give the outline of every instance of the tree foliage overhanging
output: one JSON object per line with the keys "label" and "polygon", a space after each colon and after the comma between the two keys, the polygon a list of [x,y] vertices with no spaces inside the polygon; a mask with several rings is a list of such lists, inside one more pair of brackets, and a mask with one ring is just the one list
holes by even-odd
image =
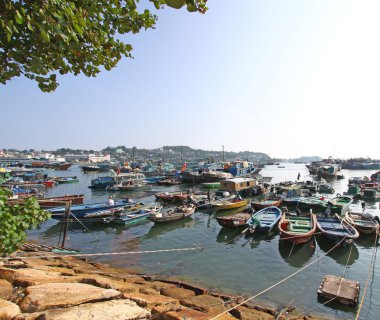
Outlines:
{"label": "tree foliage overhanging", "polygon": [[46,211],[42,210],[35,198],[27,198],[22,204],[14,205],[8,205],[7,202],[8,198],[12,193],[8,190],[0,188],[0,255],[11,253],[19,248],[27,237],[26,230],[37,227],[41,223],[49,218],[50,214]]}
{"label": "tree foliage overhanging", "polygon": [[[57,73],[62,75],[70,73],[75,75],[82,74],[93,78],[100,72],[102,67],[110,71],[123,56],[131,58],[132,46],[125,41],[124,35],[130,33],[137,34],[140,30],[154,28],[157,17],[147,9],[138,8],[139,0],[4,0],[0,0],[0,83],[5,84],[13,78],[23,76],[36,81],[41,90],[47,92],[54,91],[57,87]],[[188,11],[193,12],[197,11],[203,13],[207,10],[206,0],[149,0],[157,10],[166,5],[178,9],[186,5]]]}

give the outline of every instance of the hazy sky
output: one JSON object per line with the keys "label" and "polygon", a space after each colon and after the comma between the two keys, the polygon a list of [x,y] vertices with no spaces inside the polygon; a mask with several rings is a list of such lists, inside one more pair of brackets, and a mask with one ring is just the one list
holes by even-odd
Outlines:
{"label": "hazy sky", "polygon": [[247,150],[265,152],[274,157],[292,157],[308,155],[343,157],[359,156],[380,158],[378,146],[378,128],[380,93],[380,1],[318,0],[257,1],[253,0],[208,0],[210,10],[204,15],[168,8],[157,13],[159,18],[156,29],[127,37],[134,48],[134,59],[124,59],[110,72],[105,71],[96,78],[66,76],[59,79],[60,85],[55,93],[42,93],[34,82],[21,77],[0,88],[0,148],[21,148],[50,149],[64,147],[95,149],[120,145],[153,148],[165,145],[183,145],[212,150],[221,150],[223,144],[228,151]]}

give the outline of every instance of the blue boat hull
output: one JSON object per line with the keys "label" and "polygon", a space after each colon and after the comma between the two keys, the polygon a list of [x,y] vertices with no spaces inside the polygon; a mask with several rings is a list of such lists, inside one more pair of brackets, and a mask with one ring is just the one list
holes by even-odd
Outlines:
{"label": "blue boat hull", "polygon": [[255,227],[255,231],[262,232],[270,233],[274,228],[277,224],[281,218],[282,212],[278,207],[272,206],[271,206],[258,211],[254,214],[253,215],[251,219],[247,221],[247,225],[252,227],[255,223],[255,219],[260,220],[260,224]]}
{"label": "blue boat hull", "polygon": [[[100,203],[90,204],[71,206],[70,210],[73,215],[77,218],[79,219],[90,213],[95,213],[95,212],[107,210],[122,207],[127,205],[129,203],[126,201],[116,201],[114,205],[109,205],[105,203]],[[55,219],[60,220],[64,218],[65,212],[65,207],[60,207],[56,208],[52,208],[47,210],[51,213],[53,219]]]}

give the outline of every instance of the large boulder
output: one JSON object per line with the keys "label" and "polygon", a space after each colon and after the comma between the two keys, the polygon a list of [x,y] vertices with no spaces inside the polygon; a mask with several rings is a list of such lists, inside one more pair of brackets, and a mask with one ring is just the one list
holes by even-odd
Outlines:
{"label": "large boulder", "polygon": [[137,284],[127,282],[113,278],[107,277],[90,274],[88,275],[81,275],[82,278],[80,282],[83,283],[89,284],[103,288],[110,289],[114,289],[119,291],[123,293],[134,292],[138,292],[141,286]]}
{"label": "large boulder", "polygon": [[61,272],[32,269],[27,268],[19,269],[12,269],[2,267],[4,268],[0,268],[0,278],[4,279],[12,283],[12,284],[24,287],[36,285],[40,284],[49,283],[75,282],[80,281],[81,278],[77,276],[64,276]]}
{"label": "large boulder", "polygon": [[274,316],[268,313],[254,309],[251,309],[243,306],[239,306],[239,307],[231,311],[231,313],[239,318],[239,319],[244,320],[249,320],[253,319],[262,320],[274,320],[275,318]]}
{"label": "large boulder", "polygon": [[10,320],[14,318],[20,314],[21,312],[19,307],[15,304],[9,301],[3,300],[5,299],[0,299],[0,320]]}
{"label": "large boulder", "polygon": [[145,294],[139,293],[123,293],[123,298],[129,299],[136,302],[139,306],[150,309],[150,310],[154,307],[160,305],[166,305],[179,306],[179,301],[175,299],[168,297],[160,295]]}
{"label": "large boulder", "polygon": [[183,299],[191,297],[196,295],[195,294],[194,291],[186,289],[180,288],[176,288],[165,288],[161,290],[161,294],[177,299]]}
{"label": "large boulder", "polygon": [[88,303],[73,307],[62,309],[55,309],[39,312],[28,314],[24,314],[16,319],[21,320],[34,320],[38,319],[51,320],[102,320],[107,319],[118,320],[149,319],[150,312],[136,305],[134,301],[124,300],[113,300],[104,302],[92,303]]}
{"label": "large boulder", "polygon": [[0,279],[0,298],[5,299],[9,299],[13,292],[13,287],[11,283],[6,280],[2,279]]}
{"label": "large boulder", "polygon": [[183,305],[191,308],[195,308],[198,310],[212,314],[218,314],[223,312],[227,310],[222,299],[208,295],[198,295],[200,296],[188,297],[190,298],[181,299],[180,302]]}
{"label": "large boulder", "polygon": [[75,306],[83,303],[108,300],[119,297],[121,294],[120,292],[112,289],[103,289],[91,285],[79,283],[49,283],[28,287],[25,291],[26,296],[20,303],[21,310],[24,312],[32,312],[41,311],[53,308],[58,308]]}

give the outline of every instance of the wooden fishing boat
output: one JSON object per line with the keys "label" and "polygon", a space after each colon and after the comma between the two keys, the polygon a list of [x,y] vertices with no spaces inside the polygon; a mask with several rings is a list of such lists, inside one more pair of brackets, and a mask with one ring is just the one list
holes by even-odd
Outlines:
{"label": "wooden fishing boat", "polygon": [[329,185],[327,184],[322,184],[318,186],[318,192],[320,193],[329,194],[333,194],[335,191],[335,189]]}
{"label": "wooden fishing boat", "polygon": [[185,194],[182,192],[162,192],[164,193],[159,193],[155,194],[156,199],[161,201],[168,202],[172,202],[176,201],[176,200],[175,196],[178,195],[180,195],[178,196]]}
{"label": "wooden fishing boat", "polygon": [[71,166],[71,164],[69,163],[55,163],[57,164],[52,164],[51,167],[52,168],[55,170],[68,170]]}
{"label": "wooden fishing boat", "polygon": [[284,213],[283,213],[280,220],[279,225],[280,236],[282,240],[288,241],[296,245],[302,244],[310,240],[315,232],[317,227],[316,222],[316,218],[315,214],[309,214],[309,216],[304,217],[292,216],[288,216]]}
{"label": "wooden fishing boat", "polygon": [[156,182],[158,183],[156,184],[161,185],[176,185],[181,184],[181,181],[180,180],[172,179],[163,179]]}
{"label": "wooden fishing boat", "polygon": [[[98,203],[87,204],[77,205],[71,206],[70,209],[71,213],[75,215],[77,218],[81,218],[89,213],[93,213],[98,211],[102,211],[122,207],[129,207],[136,204],[131,203],[127,200],[123,200],[119,201],[116,201],[111,205],[106,202]],[[62,206],[62,207],[51,208],[47,210],[51,213],[52,218],[60,220],[64,218],[65,210],[66,208]]]}
{"label": "wooden fishing boat", "polygon": [[251,206],[255,211],[261,210],[265,208],[272,207],[272,206],[277,207],[281,206],[283,202],[283,199],[279,198],[280,199],[268,199],[256,202],[251,202]]}
{"label": "wooden fishing boat", "polygon": [[246,200],[234,199],[235,200],[227,201],[221,201],[215,202],[211,205],[217,210],[226,210],[238,208],[246,206],[248,203],[248,201]]}
{"label": "wooden fishing boat", "polygon": [[265,232],[270,233],[277,224],[281,218],[283,212],[279,208],[275,206],[264,208],[254,213],[251,218],[247,222],[248,230],[252,233],[256,231],[261,232]]}
{"label": "wooden fishing boat", "polygon": [[216,204],[223,201],[230,201],[236,198],[236,195],[232,194],[229,194],[229,192],[223,192],[217,191],[212,197],[201,195],[191,195],[189,196],[189,200],[196,205],[197,209],[202,210],[208,209],[212,209],[214,204]]}
{"label": "wooden fishing boat", "polygon": [[245,226],[248,220],[252,218],[252,212],[251,208],[246,210],[242,212],[236,213],[230,215],[219,217],[216,218],[220,226],[228,228],[237,228]]}
{"label": "wooden fishing boat", "polygon": [[64,177],[54,178],[54,180],[55,180],[57,184],[64,184],[75,183],[79,182],[79,179],[75,176],[71,176],[73,177]]}
{"label": "wooden fishing boat", "polygon": [[324,197],[316,197],[310,196],[312,197],[304,197],[299,199],[298,204],[299,207],[305,209],[309,210],[310,209],[323,209],[327,208],[327,202]]}
{"label": "wooden fishing boat", "polygon": [[362,199],[372,201],[378,201],[380,198],[380,192],[375,189],[364,189],[362,193],[360,193],[360,199]]}
{"label": "wooden fishing boat", "polygon": [[328,205],[329,203],[332,207],[332,212],[339,213],[341,213],[344,208],[348,208],[348,205],[353,202],[353,201],[352,197],[346,196],[342,196],[338,195],[338,196],[328,201]]}
{"label": "wooden fishing boat", "polygon": [[[67,195],[59,197],[41,198],[37,198],[37,200],[41,208],[51,208],[61,206],[70,201],[71,201],[72,204],[82,204],[83,202],[84,196],[85,195],[82,194],[78,195]],[[27,198],[20,198],[16,199],[12,199],[7,201],[8,204],[21,204]]]}
{"label": "wooden fishing boat", "polygon": [[81,166],[81,171],[82,169],[83,173],[96,172],[100,172],[100,168],[98,166],[94,165],[88,165],[84,166]]}
{"label": "wooden fishing boat", "polygon": [[162,207],[158,207],[154,205],[145,205],[138,208],[132,208],[125,210],[121,212],[117,212],[111,216],[103,219],[104,223],[111,223],[109,222],[126,225],[131,225],[147,221],[149,217],[153,214],[160,212]]}
{"label": "wooden fishing boat", "polygon": [[157,212],[151,215],[148,219],[149,219],[157,223],[161,223],[177,221],[183,219],[192,215],[195,211],[196,206],[193,204],[185,204],[187,205],[182,205],[177,207],[173,209],[169,209],[168,211],[164,212]]}
{"label": "wooden fishing boat", "polygon": [[356,213],[350,212],[346,212],[344,220],[348,223],[352,225],[356,230],[363,234],[370,234],[379,233],[380,229],[378,220],[370,214],[361,212]]}
{"label": "wooden fishing boat", "polygon": [[317,217],[317,224],[318,228],[326,238],[334,241],[339,242],[343,240],[342,244],[347,241],[358,238],[359,234],[357,230],[351,225],[337,216],[333,217]]}
{"label": "wooden fishing boat", "polygon": [[50,188],[54,186],[56,182],[53,180],[46,180],[41,182],[44,184],[45,188],[46,187]]}
{"label": "wooden fishing boat", "polygon": [[214,189],[220,188],[220,182],[204,182],[206,183],[202,183],[202,187],[206,188],[207,189],[211,189],[216,188]]}

